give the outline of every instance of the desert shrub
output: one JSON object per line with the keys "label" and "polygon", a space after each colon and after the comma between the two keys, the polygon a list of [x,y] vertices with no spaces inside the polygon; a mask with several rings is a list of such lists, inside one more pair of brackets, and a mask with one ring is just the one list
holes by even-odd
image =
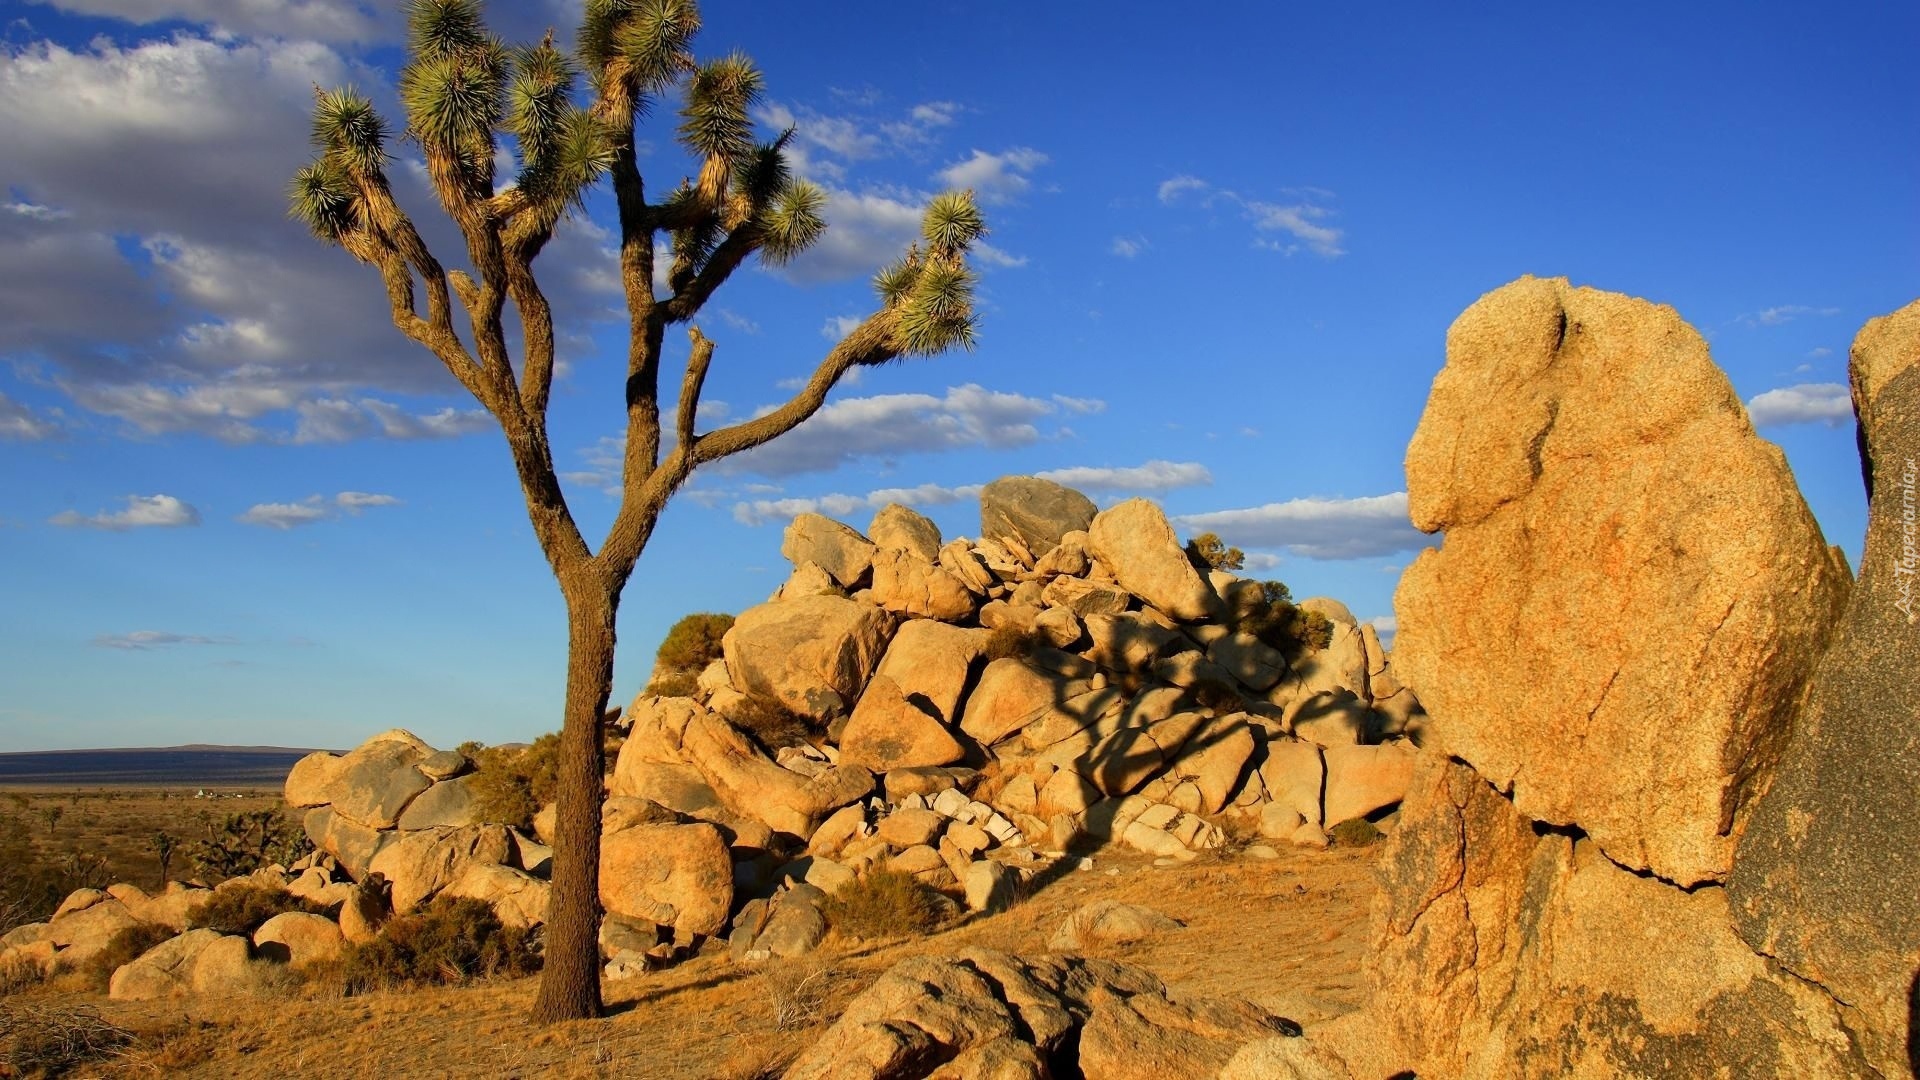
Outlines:
{"label": "desert shrub", "polygon": [[1204,572],[1212,570],[1233,571],[1243,569],[1245,553],[1240,549],[1227,546],[1216,533],[1207,532],[1194,536],[1185,547],[1186,555],[1195,568]]}
{"label": "desert shrub", "polygon": [[213,880],[242,876],[269,865],[289,865],[312,850],[311,842],[300,825],[291,821],[277,808],[229,815],[219,821],[207,820],[205,837],[195,841],[190,853],[190,860],[198,871]]}
{"label": "desert shrub", "polygon": [[928,933],[937,928],[942,920],[946,906],[936,892],[910,875],[889,869],[874,869],[828,898],[824,911],[828,922],[837,931],[856,938],[894,937]]}
{"label": "desert shrub", "polygon": [[505,927],[489,904],[473,898],[438,896],[418,911],[389,919],[374,939],[348,946],[339,974],[346,994],[396,986],[450,983],[481,977],[525,975],[540,969],[540,958],[528,929]]}
{"label": "desert shrub", "polygon": [[1290,656],[1325,649],[1331,642],[1332,623],[1321,613],[1301,610],[1293,601],[1289,588],[1282,582],[1268,581],[1262,583],[1265,608],[1244,621],[1241,628],[1253,634],[1270,646]]}
{"label": "desert shrub", "polygon": [[1384,833],[1376,826],[1365,818],[1361,817],[1340,822],[1328,831],[1328,836],[1337,846],[1365,847],[1380,842],[1384,837]]}
{"label": "desert shrub", "polygon": [[91,852],[70,852],[56,856],[41,853],[21,834],[0,834],[0,867],[6,868],[0,875],[0,934],[17,926],[48,919],[69,894],[83,888],[103,889],[113,881],[106,858]]}
{"label": "desert shrub", "polygon": [[1023,659],[1031,656],[1040,643],[1037,634],[1030,629],[1011,624],[1007,624],[993,629],[983,647],[982,653],[989,662],[1000,659],[1013,658]]}
{"label": "desert shrub", "polygon": [[646,688],[647,693],[660,697],[691,697],[698,691],[698,676],[695,672],[680,670],[663,672],[651,681]]}
{"label": "desert shrub", "polygon": [[60,1076],[125,1053],[136,1041],[135,1033],[105,1020],[94,1007],[63,1002],[45,1005],[19,998],[0,998],[0,1076]]}
{"label": "desert shrub", "polygon": [[141,956],[151,949],[173,938],[176,934],[171,928],[155,924],[141,923],[117,931],[101,951],[89,959],[83,970],[85,978],[98,989],[105,989],[117,969]]}
{"label": "desert shrub", "polygon": [[482,820],[530,831],[533,816],[556,797],[558,785],[559,734],[547,733],[525,747],[476,748],[467,755],[475,762],[475,774],[469,782],[476,810]]}
{"label": "desert shrub", "polygon": [[44,974],[39,963],[28,956],[17,953],[9,956],[0,957],[0,999],[18,993],[40,983]]}
{"label": "desert shrub", "polygon": [[815,730],[815,725],[809,718],[795,712],[776,699],[755,694],[738,703],[726,715],[729,721],[747,733],[769,752],[783,747],[803,745]]}
{"label": "desert shrub", "polygon": [[187,919],[189,928],[207,928],[231,935],[250,935],[268,920],[280,914],[292,911],[325,914],[324,907],[292,894],[285,889],[266,885],[247,884],[218,889],[206,900],[188,910]]}
{"label": "desert shrub", "polygon": [[656,669],[662,671],[699,672],[722,655],[722,638],[735,622],[733,616],[719,613],[693,613],[683,617],[671,627],[656,654]]}

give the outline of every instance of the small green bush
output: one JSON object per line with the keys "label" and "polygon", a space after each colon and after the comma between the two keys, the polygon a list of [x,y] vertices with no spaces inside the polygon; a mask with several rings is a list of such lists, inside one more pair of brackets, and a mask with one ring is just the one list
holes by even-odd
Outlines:
{"label": "small green bush", "polygon": [[217,889],[212,896],[191,908],[187,914],[188,927],[194,929],[203,928],[214,929],[224,934],[249,936],[268,920],[280,914],[295,911],[326,915],[327,909],[303,898],[295,896],[285,889],[267,885],[247,884]]}
{"label": "small green bush", "polygon": [[1302,610],[1293,602],[1289,588],[1280,581],[1262,582],[1266,610],[1243,622],[1242,629],[1252,633],[1270,646],[1290,656],[1327,648],[1331,641],[1332,624],[1322,613]]}
{"label": "small green bush", "polygon": [[982,653],[989,662],[1010,658],[1023,659],[1031,656],[1039,645],[1038,635],[1031,630],[1016,625],[1008,624],[993,629],[983,647]]}
{"label": "small green bush", "polygon": [[698,691],[698,676],[690,671],[677,670],[663,673],[646,686],[646,693],[661,697],[691,697]]}
{"label": "small green bush", "polygon": [[349,946],[338,974],[348,995],[389,987],[460,982],[468,979],[499,976],[516,977],[537,971],[542,964],[528,929],[504,927],[489,903],[472,898],[439,896],[418,911],[389,919],[374,939]]}
{"label": "small green bush", "polygon": [[698,673],[722,654],[722,638],[734,623],[734,616],[718,613],[694,613],[683,617],[673,625],[656,653],[657,670]]}
{"label": "small green bush", "polygon": [[1245,557],[1241,549],[1228,547],[1216,533],[1207,532],[1195,536],[1188,542],[1185,551],[1190,563],[1203,572],[1211,570],[1232,571],[1243,569]]}
{"label": "small green bush", "polygon": [[83,968],[83,974],[96,989],[106,989],[115,971],[122,966],[133,961],[153,948],[173,938],[176,934],[171,928],[155,924],[139,923],[116,932],[101,952],[94,955]]}
{"label": "small green bush", "polygon": [[946,907],[938,893],[910,875],[889,869],[874,869],[828,898],[823,910],[829,924],[840,933],[861,939],[906,936],[931,932],[939,926]]}
{"label": "small green bush", "polygon": [[559,734],[547,733],[525,748],[476,748],[468,755],[475,763],[475,773],[469,783],[476,812],[483,821],[508,825],[529,833],[533,816],[545,805],[556,798],[558,785]]}
{"label": "small green bush", "polygon": [[1370,846],[1381,841],[1385,834],[1371,822],[1363,817],[1346,820],[1335,825],[1327,834],[1334,844],[1340,846],[1363,847]]}

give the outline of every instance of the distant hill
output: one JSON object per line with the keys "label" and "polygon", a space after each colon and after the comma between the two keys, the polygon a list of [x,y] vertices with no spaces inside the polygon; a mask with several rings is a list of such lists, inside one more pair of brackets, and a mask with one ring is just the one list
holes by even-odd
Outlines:
{"label": "distant hill", "polygon": [[295,761],[314,751],[308,749],[258,746],[221,746],[196,744],[175,747],[72,750],[11,753],[0,753],[0,787],[55,786],[278,787]]}

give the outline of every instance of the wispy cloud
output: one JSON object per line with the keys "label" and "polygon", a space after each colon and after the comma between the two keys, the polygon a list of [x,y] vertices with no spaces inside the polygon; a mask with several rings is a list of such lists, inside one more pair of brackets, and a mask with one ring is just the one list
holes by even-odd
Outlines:
{"label": "wispy cloud", "polygon": [[1804,317],[1829,317],[1839,315],[1842,309],[1836,307],[1818,307],[1806,305],[1782,305],[1736,316],[1734,321],[1751,328],[1780,326]]}
{"label": "wispy cloud", "polygon": [[1110,249],[1111,253],[1122,258],[1132,259],[1148,249],[1150,245],[1146,238],[1140,236],[1124,237],[1117,236],[1112,239]]}
{"label": "wispy cloud", "polygon": [[148,496],[126,495],[126,506],[118,511],[103,511],[89,516],[70,510],[55,515],[48,521],[56,526],[89,528],[110,531],[126,531],[142,528],[165,528],[195,526],[201,524],[201,515],[197,509],[174,496],[162,494]]}
{"label": "wispy cloud", "polygon": [[832,342],[838,343],[854,331],[863,321],[858,315],[840,315],[828,317],[821,329],[822,336]]}
{"label": "wispy cloud", "polygon": [[1186,487],[1210,485],[1213,479],[1209,470],[1201,463],[1154,460],[1137,466],[1125,467],[1073,467],[1039,472],[1037,476],[1069,487],[1086,491],[1163,491]]}
{"label": "wispy cloud", "polygon": [[100,634],[91,641],[94,646],[129,651],[149,651],[169,647],[194,645],[199,646],[236,644],[236,640],[229,637],[217,637],[150,630],[140,630],[122,634]]}
{"label": "wispy cloud", "polygon": [[1755,426],[1777,426],[1808,423],[1822,423],[1833,427],[1854,420],[1851,397],[1847,386],[1839,383],[1811,383],[1775,389],[1757,395],[1746,403],[1750,416]]}
{"label": "wispy cloud", "polygon": [[1413,528],[1408,516],[1406,492],[1397,492],[1385,495],[1348,499],[1302,498],[1250,508],[1186,515],[1175,519],[1190,530],[1218,532],[1228,542],[1242,547],[1277,549],[1296,556],[1322,560],[1358,559],[1415,550],[1437,542]]}
{"label": "wispy cloud", "polygon": [[1062,409],[1054,401],[967,384],[948,388],[944,394],[890,394],[850,398],[829,404],[777,442],[729,460],[721,469],[776,477],[824,471],[861,459],[889,460],[903,454],[940,452],[971,448],[1002,449],[1030,445],[1047,436],[1040,425]]}
{"label": "wispy cloud", "polygon": [[368,508],[402,505],[401,500],[391,495],[350,491],[344,491],[330,498],[316,494],[296,502],[256,504],[234,519],[240,523],[284,531],[333,519],[343,513],[355,515]]}
{"label": "wispy cloud", "polygon": [[[785,521],[805,512],[839,517],[877,509],[893,501],[912,506],[935,506],[976,498],[985,484],[978,483],[950,486],[929,483],[909,488],[884,488],[861,494],[835,493],[817,496],[755,499],[734,504],[733,517],[742,524],[755,525]],[[1075,467],[1039,472],[1036,476],[1086,491],[1160,491],[1212,482],[1207,468],[1198,464],[1151,461],[1135,467]]]}
{"label": "wispy cloud", "polygon": [[41,417],[26,406],[0,392],[0,440],[26,441],[37,441],[50,438],[59,432],[56,423]]}
{"label": "wispy cloud", "polygon": [[1029,147],[1016,147],[997,154],[975,148],[967,158],[949,165],[937,174],[939,180],[949,187],[973,189],[982,202],[993,203],[1010,201],[1026,193],[1031,187],[1031,174],[1049,161],[1048,155]]}
{"label": "wispy cloud", "polygon": [[1344,255],[1342,230],[1328,223],[1337,213],[1326,204],[1333,194],[1319,189],[1302,189],[1291,192],[1297,201],[1283,203],[1248,197],[1230,189],[1218,187],[1199,177],[1183,174],[1162,182],[1158,188],[1158,198],[1165,205],[1178,205],[1191,195],[1204,207],[1223,201],[1235,205],[1255,229],[1254,246],[1290,255],[1302,249],[1329,259]]}

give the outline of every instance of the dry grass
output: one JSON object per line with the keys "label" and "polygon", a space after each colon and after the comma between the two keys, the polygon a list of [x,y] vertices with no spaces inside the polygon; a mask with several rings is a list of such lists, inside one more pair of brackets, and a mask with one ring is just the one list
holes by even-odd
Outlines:
{"label": "dry grass", "polygon": [[[215,799],[195,799],[193,789],[143,788],[111,789],[9,789],[0,790],[0,835],[22,848],[21,853],[51,863],[79,853],[103,859],[110,881],[130,883],[151,891],[164,885],[153,837],[163,831],[180,840],[169,869],[171,878],[186,879],[195,875],[189,858],[193,840],[207,835],[208,826],[218,826],[229,814],[285,808],[279,791],[251,790]],[[46,816],[53,810],[61,811],[50,827]],[[301,811],[286,812],[297,824]]]}
{"label": "dry grass", "polygon": [[886,869],[876,869],[869,872],[828,899],[824,911],[829,926],[839,934],[862,939],[901,937],[928,933],[937,928],[942,920],[946,905],[938,894],[908,874]]}
{"label": "dry grass", "polygon": [[0,1000],[0,1070],[11,1076],[57,1076],[122,1055],[137,1042],[134,1032],[104,1019],[97,1010],[87,1005],[53,1004],[17,997]]}

